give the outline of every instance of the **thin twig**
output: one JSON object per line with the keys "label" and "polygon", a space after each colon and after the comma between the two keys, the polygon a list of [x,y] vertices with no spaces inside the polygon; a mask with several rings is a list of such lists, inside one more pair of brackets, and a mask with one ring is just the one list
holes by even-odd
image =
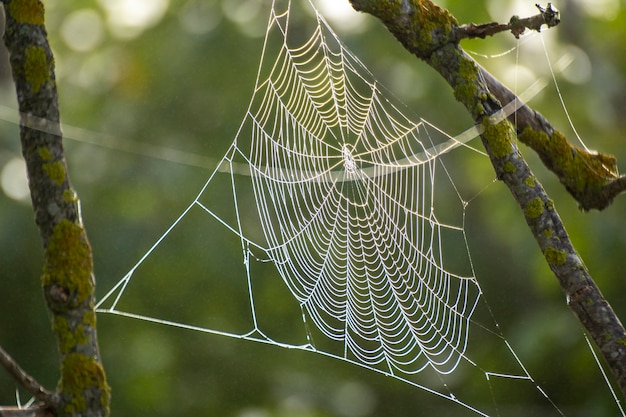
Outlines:
{"label": "thin twig", "polygon": [[0,407],[0,417],[54,417],[53,413],[48,406],[44,405],[37,405],[35,406],[26,408],[12,407]]}
{"label": "thin twig", "polygon": [[513,16],[508,23],[504,24],[493,22],[477,25],[473,23],[459,26],[456,33],[457,40],[477,38],[484,38],[487,36],[492,36],[500,32],[509,31],[517,38],[527,29],[534,30],[539,32],[544,24],[548,27],[552,27],[558,25],[560,21],[560,15],[558,10],[553,7],[551,3],[548,3],[547,7],[543,7],[538,4],[535,5],[539,10],[539,14],[525,18],[519,18],[519,16]]}
{"label": "thin twig", "polygon": [[41,384],[23,370],[11,356],[0,346],[0,363],[15,380],[38,400],[50,406],[56,404],[56,396],[52,393],[44,388]]}

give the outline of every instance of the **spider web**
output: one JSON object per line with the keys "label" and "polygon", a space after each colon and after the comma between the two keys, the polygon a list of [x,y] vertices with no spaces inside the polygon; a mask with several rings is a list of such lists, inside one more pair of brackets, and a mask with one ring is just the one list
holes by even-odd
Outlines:
{"label": "spider web", "polygon": [[[329,338],[345,343],[345,356],[371,366],[385,363],[390,371],[417,372],[429,365],[444,373],[454,369],[466,347],[468,322],[478,298],[478,289],[474,278],[454,275],[444,268],[441,252],[440,228],[455,229],[437,222],[432,200],[436,155],[426,148],[423,123],[412,123],[382,97],[375,82],[361,75],[363,66],[341,46],[319,17],[319,24],[311,37],[302,46],[293,48],[287,44],[280,51],[272,69],[257,88],[250,112],[251,144],[238,151],[251,166],[251,177],[261,225],[268,245],[265,250],[293,295],[316,326]],[[278,27],[287,40],[289,28],[286,23]]]}
{"label": "spider web", "polygon": [[[346,48],[314,7],[314,26],[307,28],[292,25],[291,3],[283,11],[272,5],[259,71],[248,110],[232,144],[193,202],[135,265],[98,303],[98,311],[209,333],[309,351],[346,361],[407,382],[483,416],[489,413],[457,397],[442,377],[470,367],[487,381],[499,378],[524,382],[559,415],[563,415],[531,377],[497,327],[472,326],[482,294],[469,253],[465,228],[466,209],[469,199],[463,198],[442,160],[453,150],[481,154],[466,144],[478,134],[474,128],[453,138],[423,119],[411,120],[387,95],[370,71]],[[139,269],[189,221],[199,234],[198,222],[206,223],[207,214],[221,231],[211,233],[211,239],[236,238],[246,288],[238,294],[249,302],[250,322],[197,324],[199,314],[152,313],[140,306],[124,306],[124,298]],[[291,310],[301,322],[304,337],[294,336],[295,330],[277,331],[263,315],[268,303],[259,296],[257,281],[279,275],[296,307]],[[486,370],[466,354],[471,333],[494,339],[501,353],[510,356],[511,367],[500,371]],[[425,372],[435,376],[437,383],[415,379]],[[224,254],[227,263],[235,258]]]}

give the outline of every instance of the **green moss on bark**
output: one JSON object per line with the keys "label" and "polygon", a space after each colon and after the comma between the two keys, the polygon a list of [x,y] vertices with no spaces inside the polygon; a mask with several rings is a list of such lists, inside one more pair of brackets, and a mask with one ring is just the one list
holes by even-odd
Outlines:
{"label": "green moss on bark", "polygon": [[558,266],[563,264],[567,261],[567,256],[566,252],[557,249],[552,247],[549,247],[544,250],[544,255],[548,263],[553,266]]}
{"label": "green moss on bark", "polygon": [[100,406],[107,408],[109,403],[110,395],[110,389],[106,383],[105,373],[101,365],[93,357],[78,353],[70,353],[64,357],[61,369],[60,391],[64,393],[64,402],[62,411],[66,416],[70,416],[80,414],[87,410],[89,402],[98,401]]}
{"label": "green moss on bark", "polygon": [[48,177],[59,186],[65,182],[66,178],[66,172],[65,167],[62,161],[58,161],[51,163],[43,163],[42,167]]}
{"label": "green moss on bark", "polygon": [[481,135],[487,142],[491,154],[495,159],[503,158],[509,155],[513,152],[513,141],[515,137],[514,127],[506,119],[494,124],[491,118],[485,117],[482,123],[483,132]]}
{"label": "green moss on bark", "polygon": [[50,67],[51,63],[48,60],[44,48],[37,46],[30,46],[25,49],[25,58],[23,70],[26,81],[30,84],[31,89],[34,93],[38,93],[43,86],[50,80]]}
{"label": "green moss on bark", "polygon": [[517,171],[517,167],[510,161],[508,161],[504,164],[503,169],[505,173],[514,173]]}
{"label": "green moss on bark", "polygon": [[435,49],[442,46],[442,41],[448,42],[453,25],[458,26],[458,22],[454,16],[447,10],[438,6],[429,0],[415,0],[413,3],[416,11],[413,15],[413,23],[415,28],[417,28],[417,35],[412,40],[415,51],[421,51],[423,56],[427,56]]}
{"label": "green moss on bark", "polygon": [[542,199],[538,197],[536,197],[527,204],[524,209],[524,213],[527,219],[533,220],[539,217],[543,213],[544,209],[544,205]]}
{"label": "green moss on bark", "polygon": [[86,344],[90,341],[85,327],[82,323],[73,328],[70,325],[65,317],[61,316],[55,316],[53,320],[53,328],[56,333],[59,340],[59,349],[62,354],[66,354],[74,350],[78,346]]}
{"label": "green moss on bark", "polygon": [[48,301],[52,303],[51,307],[56,310],[61,309],[74,308],[84,303],[93,295],[94,287],[91,277],[93,265],[92,261],[91,250],[84,234],[83,228],[79,225],[68,220],[64,219],[54,227],[46,251],[44,269],[42,277],[42,282]]}
{"label": "green moss on bark", "polygon": [[454,97],[467,108],[475,119],[485,115],[485,110],[481,100],[485,100],[487,96],[479,94],[478,89],[478,82],[479,70],[474,62],[461,55],[460,51],[457,51],[459,66],[458,74],[456,75],[454,85]]}
{"label": "green moss on bark", "polygon": [[581,205],[584,209],[595,208],[603,208],[607,204],[602,201],[602,192],[606,184],[617,178],[617,159],[613,156],[587,151],[569,143],[561,132],[556,131],[550,136],[545,132],[526,127],[519,136],[519,140],[529,146],[536,151],[546,166],[557,175],[560,181]]}
{"label": "green moss on bark", "polygon": [[38,154],[42,161],[46,161],[47,162],[51,160],[52,159],[52,155],[49,148],[41,146],[36,149],[37,154]]}
{"label": "green moss on bark", "polygon": [[75,192],[71,189],[69,188],[63,191],[63,201],[67,203],[77,203],[78,199]]}
{"label": "green moss on bark", "polygon": [[453,26],[458,26],[458,20],[447,10],[438,6],[430,0],[349,0],[355,9],[368,13],[382,20],[396,37],[409,50],[421,58],[427,58],[434,51],[449,41]]}
{"label": "green moss on bark", "polygon": [[7,11],[16,22],[24,24],[40,25],[44,25],[44,7],[42,2],[38,0],[12,0],[8,5],[6,9]]}

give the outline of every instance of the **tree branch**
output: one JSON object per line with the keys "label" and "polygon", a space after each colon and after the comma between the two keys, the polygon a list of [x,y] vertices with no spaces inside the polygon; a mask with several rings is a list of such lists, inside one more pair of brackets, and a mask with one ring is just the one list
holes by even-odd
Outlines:
{"label": "tree branch", "polygon": [[13,407],[0,407],[0,417],[54,417],[53,413],[47,406],[43,405],[37,405],[37,406],[25,408]]}
{"label": "tree branch", "polygon": [[58,397],[54,394],[47,390],[32,377],[24,371],[6,351],[0,345],[0,363],[15,380],[19,384],[42,403],[32,407],[23,408],[19,407],[0,407],[0,417],[53,417],[54,415],[51,409],[58,404]]}
{"label": "tree branch", "polygon": [[0,363],[15,380],[38,400],[48,405],[56,404],[59,400],[53,394],[47,390],[32,377],[22,369],[4,349],[0,345]]}
{"label": "tree branch", "polygon": [[[622,394],[626,397],[626,332],[619,319],[602,295],[573,246],[552,201],[528,166],[516,145],[516,130],[503,113],[501,103],[520,102],[515,95],[506,89],[498,88],[494,78],[472,60],[459,46],[457,32],[459,26],[455,17],[429,0],[400,0],[391,2],[380,0],[349,0],[354,8],[379,18],[407,50],[437,70],[453,89],[455,98],[465,106],[482,130],[481,138],[497,175],[508,187],[518,204],[548,264],[565,292],[568,304],[597,345],[616,378]],[[593,194],[592,201],[602,194],[615,192],[623,188],[624,178],[615,178],[615,159],[586,152],[572,146],[540,115],[523,105],[518,111],[517,123],[525,119],[520,139],[526,139],[540,149],[548,150],[541,158],[551,163],[553,171],[568,178],[560,178],[567,188],[576,187],[581,194]],[[557,159],[558,152],[564,152],[569,159]],[[585,208],[595,208],[590,204],[580,203]],[[591,169],[585,169],[585,163],[592,165]]]}
{"label": "tree branch", "polygon": [[579,204],[583,210],[597,209],[601,210],[609,206],[615,198],[626,190],[626,176],[618,176],[617,160],[614,156],[582,149],[567,142],[563,134],[538,112],[529,107],[523,102],[511,91],[486,70],[475,63],[479,69],[488,89],[500,103],[512,103],[513,110],[509,112],[509,120],[515,123],[519,140],[537,152],[546,167],[558,176],[560,181]]}
{"label": "tree branch", "polygon": [[[95,300],[95,279],[93,273],[92,253],[80,215],[78,199],[71,186],[63,149],[53,55],[47,40],[47,34],[44,23],[44,8],[41,0],[2,0],[6,18],[4,40],[10,55],[10,61],[20,112],[20,135],[23,154],[27,168],[32,203],[44,250],[44,270],[41,278],[45,297],[61,358],[61,377],[57,390],[58,404],[47,404],[54,408],[55,414],[71,417],[87,416],[100,417],[108,415],[110,395],[98,348],[96,329]],[[35,121],[42,121],[46,126],[40,126]]]}
{"label": "tree branch", "polygon": [[[625,191],[626,178],[618,176],[616,157],[586,150],[570,144],[562,133],[557,130],[540,114],[526,106],[508,89],[482,68],[460,48],[453,54],[463,54],[462,65],[480,68],[480,81],[485,87],[477,90],[477,83],[466,83],[458,73],[445,68],[448,64],[449,55],[434,52],[446,50],[450,45],[457,45],[467,34],[467,26],[459,25],[455,17],[429,0],[398,0],[394,2],[386,2],[378,0],[349,0],[354,8],[371,14],[383,21],[392,34],[412,53],[439,71],[455,89],[455,98],[467,105],[472,105],[471,92],[487,95],[495,100],[489,107],[494,112],[500,110],[501,104],[520,103],[516,116],[519,139],[535,151],[549,170],[556,174],[560,181],[584,210],[596,209],[601,210],[609,206],[615,197]],[[540,8],[541,14],[520,20],[537,31],[548,20],[548,26],[558,24],[559,13],[549,3],[547,8]],[[481,108],[468,108],[475,119],[481,114]]]}
{"label": "tree branch", "polygon": [[549,2],[545,9],[537,3],[536,6],[539,10],[539,14],[526,18],[519,18],[519,16],[513,16],[508,23],[504,24],[493,22],[477,25],[472,23],[459,26],[456,31],[457,41],[464,39],[479,38],[484,38],[487,36],[492,36],[500,32],[509,31],[517,38],[527,29],[534,30],[539,32],[544,24],[549,28],[560,24],[560,13]]}

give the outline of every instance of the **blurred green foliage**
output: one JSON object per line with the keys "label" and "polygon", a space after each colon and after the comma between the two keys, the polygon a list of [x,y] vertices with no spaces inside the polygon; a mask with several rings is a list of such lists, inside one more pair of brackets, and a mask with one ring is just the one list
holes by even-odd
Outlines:
{"label": "blurred green foliage", "polygon": [[[270,4],[268,0],[80,1],[46,2],[49,34],[56,57],[63,123],[87,130],[67,130],[66,149],[72,180],[81,200],[84,219],[94,252],[99,297],[103,295],[131,268],[192,201],[231,142],[244,115],[253,88]],[[104,315],[99,316],[100,345],[113,393],[112,416],[227,416],[249,417],[469,415],[468,410],[411,386],[326,357]],[[445,162],[468,200],[466,230],[476,273],[493,316],[533,377],[567,416],[615,416],[616,407],[586,345],[580,329],[509,193],[497,182],[486,158],[452,153]],[[251,324],[239,239],[207,228],[207,217],[194,212],[150,258],[140,272],[151,279],[133,281],[123,302],[137,312],[197,325],[244,332]],[[626,160],[623,139],[626,105],[626,5],[623,0],[578,0],[554,5],[562,11],[562,24],[544,35],[551,63],[569,55],[573,61],[557,77],[564,101],[576,128],[587,145]],[[38,281],[43,257],[29,202],[0,193],[0,344],[40,381],[52,389],[57,381],[56,354]],[[403,103],[411,117],[423,117],[453,135],[471,127],[471,120],[436,73],[412,57],[373,19],[355,14],[342,21],[327,17],[345,43]],[[604,212],[583,213],[528,149],[522,150],[553,199],[585,263],[620,317],[626,318],[624,198],[620,198]],[[276,273],[269,264],[259,266],[256,301],[269,312],[260,319],[274,325],[277,335],[293,343],[302,343],[300,312],[283,286],[270,284]],[[480,63],[519,92],[535,78],[551,76],[538,37],[505,56],[479,59]],[[551,415],[555,411],[531,389],[526,394],[511,382],[494,383],[492,393],[464,384],[462,368],[450,381],[451,388],[465,390],[488,408],[497,396],[501,416]],[[463,22],[507,21],[512,14],[534,13],[531,2],[496,0],[448,0],[442,3]],[[552,82],[530,103],[575,141],[574,137]],[[0,120],[0,169],[20,155],[17,126]],[[501,36],[463,43],[467,49],[492,57],[517,45],[510,35]],[[16,107],[5,56],[0,64],[0,105]],[[477,333],[472,339],[468,355],[489,364],[499,360]],[[14,404],[15,385],[7,375],[0,371],[0,404]],[[300,13],[302,25],[311,17]]]}

